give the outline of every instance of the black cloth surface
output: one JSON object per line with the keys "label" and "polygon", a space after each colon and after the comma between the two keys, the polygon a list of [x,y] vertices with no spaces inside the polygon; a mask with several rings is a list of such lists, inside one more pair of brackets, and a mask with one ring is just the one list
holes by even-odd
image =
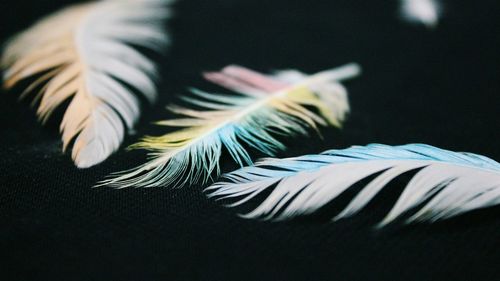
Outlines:
{"label": "black cloth surface", "polygon": [[[265,72],[275,69],[294,68],[310,73],[356,61],[363,67],[362,77],[346,82],[350,95],[352,110],[343,130],[324,128],[322,140],[315,136],[284,140],[289,149],[278,156],[283,157],[320,152],[327,149],[378,143],[394,145],[419,142],[451,150],[479,153],[500,161],[500,126],[497,115],[500,107],[499,50],[500,37],[499,2],[495,0],[469,1],[445,1],[442,22],[433,30],[401,22],[397,14],[399,1],[333,0],[317,1],[271,0],[226,0],[196,1],[184,0],[174,5],[175,17],[168,23],[174,43],[166,56],[157,58],[162,70],[159,102],[153,107],[146,106],[135,135],[128,136],[122,149],[101,165],[85,170],[75,169],[68,153],[62,154],[57,116],[46,127],[39,124],[28,102],[17,102],[20,88],[0,94],[0,280],[347,280],[500,280],[500,211],[499,207],[477,211],[443,222],[375,231],[372,227],[391,206],[411,174],[396,180],[361,215],[335,223],[327,222],[339,209],[332,205],[316,216],[278,223],[245,220],[236,216],[235,210],[226,209],[202,193],[203,186],[189,186],[179,189],[161,188],[116,190],[90,187],[110,173],[137,166],[146,160],[144,151],[126,152],[123,147],[133,143],[142,135],[160,135],[166,129],[152,125],[152,121],[173,117],[163,107],[192,86],[207,90],[222,90],[202,80],[199,73],[235,63]],[[28,26],[35,20],[72,2],[59,0],[0,1],[0,34],[2,41]],[[225,153],[222,163],[224,173],[237,168]]]}

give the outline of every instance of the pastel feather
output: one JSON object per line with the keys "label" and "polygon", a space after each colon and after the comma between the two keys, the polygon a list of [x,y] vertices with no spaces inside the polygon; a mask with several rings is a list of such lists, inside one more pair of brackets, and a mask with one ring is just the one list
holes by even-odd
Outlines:
{"label": "pastel feather", "polygon": [[392,209],[378,226],[384,226],[408,214],[407,223],[428,221],[432,222],[456,216],[472,210],[494,206],[500,204],[500,164],[484,156],[468,153],[457,153],[422,144],[412,144],[400,146],[390,146],[378,144],[372,144],[367,146],[356,146],[342,150],[330,150],[318,155],[309,155],[286,159],[265,159],[252,166],[240,169],[225,176],[226,180],[215,183],[207,189],[209,197],[234,200],[232,207],[244,204],[266,190],[271,190],[270,194],[252,211],[242,217],[276,220],[285,220],[296,216],[311,214],[338,197],[356,183],[368,177],[374,176],[369,182],[334,219],[338,220],[352,216],[363,210],[388,183],[403,173],[413,170],[418,170],[395,203]]}
{"label": "pastel feather", "polygon": [[86,168],[101,162],[118,149],[124,137],[126,128],[131,129],[139,118],[140,112],[138,99],[124,84],[131,86],[153,103],[157,95],[154,80],[157,75],[155,66],[152,61],[130,46],[134,45],[162,52],[168,42],[168,38],[162,27],[163,21],[169,14],[166,4],[168,0],[107,0],[103,1],[71,6],[41,20],[32,27],[16,36],[7,43],[0,66],[5,69],[4,87],[11,88],[26,78],[37,77],[25,90],[20,97],[24,97],[40,88],[32,103],[39,102],[37,113],[40,120],[44,123],[65,101],[70,101],[60,126],[64,150],[74,141],[72,157],[78,168]]}
{"label": "pastel feather", "polygon": [[[205,77],[212,82],[236,91],[239,95],[212,94],[193,89],[192,93],[194,97],[184,97],[185,101],[203,109],[198,110],[177,106],[169,106],[170,111],[186,117],[178,119],[157,122],[161,125],[185,128],[157,137],[147,137],[141,142],[131,147],[150,150],[151,161],[134,169],[116,174],[99,184],[121,188],[125,187],[180,186],[185,184],[202,183],[208,182],[211,176],[220,174],[219,161],[224,146],[233,159],[241,166],[252,164],[252,159],[244,147],[245,144],[268,155],[273,155],[278,151],[284,150],[285,146],[274,136],[278,135],[295,136],[308,134],[307,128],[317,129],[317,125],[325,126],[329,124],[340,127],[349,109],[346,90],[338,81],[356,76],[360,69],[354,63],[341,68],[326,71],[310,76],[295,72],[299,76],[294,83],[278,79],[274,76],[266,76],[239,66],[229,66],[218,72],[206,73]],[[308,107],[317,109],[317,114]]]}

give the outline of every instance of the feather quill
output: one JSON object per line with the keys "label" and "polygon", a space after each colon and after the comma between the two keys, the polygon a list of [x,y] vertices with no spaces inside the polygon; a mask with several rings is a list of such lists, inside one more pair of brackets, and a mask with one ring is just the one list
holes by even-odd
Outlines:
{"label": "feather quill", "polygon": [[11,88],[23,80],[37,75],[39,77],[23,91],[22,98],[41,87],[33,102],[39,102],[37,113],[40,120],[44,123],[65,101],[70,101],[60,125],[64,150],[74,141],[72,157],[77,167],[86,168],[102,162],[111,154],[118,149],[124,137],[126,127],[132,129],[140,114],[138,99],[127,86],[130,86],[143,94],[152,103],[156,97],[154,79],[157,75],[155,66],[152,61],[130,46],[133,45],[161,52],[168,43],[168,38],[162,27],[162,23],[168,15],[167,0],[106,0],[98,2],[71,6],[41,20],[32,27],[16,36],[7,44],[1,62],[1,67],[6,70],[4,74],[4,88]]}
{"label": "feather quill", "polygon": [[237,201],[229,206],[242,205],[266,190],[272,190],[267,198],[255,209],[242,217],[278,220],[284,220],[300,215],[311,214],[336,198],[354,184],[370,176],[375,176],[334,219],[336,220],[349,217],[361,211],[391,180],[408,171],[419,170],[410,181],[391,210],[378,226],[382,227],[410,213],[407,223],[427,221],[431,222],[456,216],[472,210],[489,207],[500,204],[500,164],[486,157],[474,154],[453,152],[422,144],[412,144],[401,146],[391,146],[376,144],[365,146],[356,146],[343,150],[332,150],[316,155],[309,155],[286,159],[265,159],[250,167],[246,167],[225,176],[227,180],[216,183],[207,189],[209,196],[221,199],[230,199]]}
{"label": "feather quill", "polygon": [[[99,184],[122,188],[126,187],[181,186],[187,183],[206,183],[214,173],[219,176],[219,161],[223,146],[241,167],[252,163],[251,157],[242,145],[244,143],[268,155],[272,155],[286,148],[274,135],[294,136],[307,134],[307,127],[316,129],[318,125],[332,125],[340,127],[349,108],[346,90],[338,81],[356,76],[360,68],[354,64],[326,71],[310,76],[291,70],[278,73],[274,76],[267,76],[239,66],[228,66],[219,72],[205,73],[205,78],[217,84],[238,92],[240,95],[211,94],[197,90],[192,90],[193,97],[184,97],[185,101],[202,109],[198,110],[176,106],[169,106],[170,111],[186,117],[178,119],[158,122],[159,125],[185,128],[157,137],[148,137],[132,147],[150,150],[151,161],[134,169],[117,174]],[[315,108],[318,114],[308,108]]]}
{"label": "feather quill", "polygon": [[409,22],[423,24],[429,28],[433,28],[437,26],[439,19],[441,8],[438,0],[401,0],[401,16]]}

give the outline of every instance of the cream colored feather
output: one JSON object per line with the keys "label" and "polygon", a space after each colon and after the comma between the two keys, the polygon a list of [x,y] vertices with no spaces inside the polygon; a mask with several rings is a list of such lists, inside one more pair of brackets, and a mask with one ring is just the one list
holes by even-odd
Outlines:
{"label": "cream colored feather", "polygon": [[60,126],[64,150],[74,141],[72,157],[78,168],[86,168],[101,162],[118,149],[125,135],[125,126],[130,130],[140,115],[139,100],[123,82],[141,92],[151,103],[157,97],[154,81],[156,70],[154,64],[146,57],[129,45],[135,45],[159,51],[163,50],[169,41],[162,27],[162,23],[169,13],[165,5],[169,1],[161,0],[108,0],[71,6],[43,19],[26,31],[13,38],[6,46],[1,63],[4,72],[4,87],[11,88],[24,79],[37,77],[24,91],[21,98],[40,88],[34,99],[34,103],[39,102],[37,113],[40,120],[44,122],[65,102],[70,101]]}

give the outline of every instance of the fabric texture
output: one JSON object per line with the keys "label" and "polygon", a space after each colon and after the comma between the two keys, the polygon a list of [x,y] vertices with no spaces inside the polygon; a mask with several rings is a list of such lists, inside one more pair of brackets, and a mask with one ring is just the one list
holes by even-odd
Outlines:
{"label": "fabric texture", "polygon": [[[144,113],[135,134],[127,137],[121,149],[102,164],[87,170],[75,169],[69,154],[62,154],[58,126],[60,116],[56,116],[44,127],[38,123],[28,101],[17,102],[21,88],[1,92],[0,115],[0,280],[349,280],[494,280],[500,278],[498,263],[500,259],[500,207],[478,211],[443,222],[375,231],[372,227],[392,205],[404,186],[406,178],[394,181],[361,215],[335,223],[328,222],[340,209],[333,203],[316,216],[278,223],[245,220],[203,195],[201,186],[189,186],[174,190],[167,188],[131,189],[90,188],[109,173],[134,167],[146,161],[145,151],[127,152],[123,149],[144,135],[158,135],[167,131],[151,122],[172,117],[163,107],[192,86],[209,91],[226,92],[204,81],[200,73],[235,63],[264,72],[275,69],[293,68],[312,73],[354,61],[363,66],[363,75],[345,83],[350,95],[352,111],[343,129],[327,128],[322,130],[323,141],[313,133],[306,139],[283,139],[290,149],[277,156],[286,157],[377,142],[392,145],[420,142],[455,151],[469,151],[500,160],[499,130],[500,82],[498,69],[500,36],[499,2],[494,0],[472,1],[445,1],[443,18],[435,29],[405,23],[398,18],[399,1],[213,0],[183,0],[175,4],[175,16],[169,23],[174,45],[165,57],[154,57],[161,65],[160,98],[155,106],[144,105]],[[3,41],[41,17],[75,1],[52,0],[6,1],[0,2],[0,37]],[[226,152],[221,162],[224,173],[237,169]]]}

